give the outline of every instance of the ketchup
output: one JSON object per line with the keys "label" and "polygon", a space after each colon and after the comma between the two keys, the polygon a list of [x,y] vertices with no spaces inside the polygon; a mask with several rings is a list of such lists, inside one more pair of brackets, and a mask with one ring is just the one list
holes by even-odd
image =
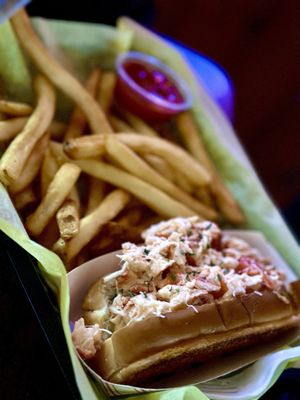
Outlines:
{"label": "ketchup", "polygon": [[[175,76],[173,72],[158,60],[152,57],[139,53],[128,53],[128,57],[125,56],[118,65],[118,79],[116,87],[116,93],[117,101],[125,108],[144,119],[153,122],[166,120],[181,111],[187,109],[190,105],[189,93],[186,93],[186,89],[180,78]],[[135,55],[130,58],[130,54]]]}
{"label": "ketchup", "polygon": [[137,61],[128,61],[124,63],[124,68],[128,75],[141,87],[150,93],[158,97],[171,103],[175,103],[179,104],[184,102],[184,98],[176,86],[175,82],[163,72],[152,66],[143,64]]}

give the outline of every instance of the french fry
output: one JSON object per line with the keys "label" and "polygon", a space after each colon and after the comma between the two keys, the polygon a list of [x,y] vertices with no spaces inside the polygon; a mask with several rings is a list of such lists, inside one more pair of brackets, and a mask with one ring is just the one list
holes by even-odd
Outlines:
{"label": "french fry", "polygon": [[184,191],[189,194],[192,194],[195,189],[195,188],[191,183],[191,182],[187,180],[185,176],[183,175],[181,171],[173,169],[173,173],[175,178],[175,182],[178,186],[180,188]]}
{"label": "french fry", "polygon": [[88,186],[89,184],[88,191],[89,189],[88,196],[87,204],[85,214],[86,216],[99,206],[101,202],[105,196],[105,191],[106,187],[105,182],[102,181],[91,176],[89,176],[88,179]]}
{"label": "french fry", "polygon": [[[180,136],[173,136],[169,123],[153,127],[133,114],[113,104],[116,75],[113,71],[103,72],[94,68],[84,86],[50,55],[34,31],[25,10],[21,9],[12,17],[11,22],[19,42],[42,74],[34,79],[34,88],[37,98],[35,107],[25,104],[7,100],[0,100],[0,141],[10,142],[0,161],[0,181],[6,185],[16,207],[24,218],[34,209],[31,215],[27,217],[25,225],[29,234],[61,257],[68,269],[106,251],[117,249],[125,239],[139,243],[142,231],[162,218],[183,217],[198,215],[200,219],[219,220],[218,210],[231,223],[242,223],[244,218],[237,204],[223,183],[206,150],[190,112],[181,113],[175,120]],[[68,124],[53,120],[55,109],[55,86],[76,103]],[[88,189],[87,196],[82,190],[79,197],[76,183],[82,170],[85,174],[80,181],[78,187]],[[109,194],[107,183],[114,186]],[[88,127],[93,135],[85,135]],[[92,159],[102,156],[105,161]],[[182,148],[182,142],[187,150]]]}
{"label": "french fry", "polygon": [[10,116],[19,117],[27,116],[31,114],[33,110],[32,106],[24,103],[15,102],[11,101],[4,100],[0,100],[0,112],[10,115]]}
{"label": "french fry", "polygon": [[[65,140],[83,135],[85,127],[87,123],[85,115],[79,107],[76,107],[74,110],[70,120],[68,128],[65,135]],[[89,195],[87,208],[86,213],[90,212],[93,209],[98,205],[104,196],[104,192],[105,188],[104,182],[100,182],[89,176]],[[85,86],[87,91],[95,98],[96,97],[101,75],[100,69],[96,68],[91,71]],[[54,145],[55,149],[54,151],[59,160],[61,158],[62,152],[58,150],[58,146]],[[74,188],[73,195],[74,195],[75,190]]]}
{"label": "french fry", "polygon": [[[66,154],[63,149],[63,145],[54,141],[51,140],[49,144],[49,146],[53,155],[57,161],[60,166],[66,162],[70,162],[70,159]],[[77,140],[79,139],[74,139]]]}
{"label": "french fry", "polygon": [[[42,197],[44,197],[48,188],[56,173],[59,167],[70,160],[66,157],[62,149],[62,145],[58,143],[51,141],[50,145],[44,158],[44,159],[41,171],[41,191]],[[66,199],[72,201],[76,206],[78,214],[80,211],[80,201],[78,192],[75,186],[71,190],[69,194]]]}
{"label": "french fry", "polygon": [[110,123],[112,127],[115,132],[132,132],[135,130],[123,120],[118,117],[114,115],[109,115],[108,118]]}
{"label": "french fry", "polygon": [[54,177],[59,167],[58,163],[56,159],[53,155],[51,151],[50,147],[48,147],[45,153],[45,155],[42,164],[40,174],[40,188],[41,196],[44,197],[50,184]]}
{"label": "french fry", "polygon": [[[65,134],[65,139],[67,140],[71,138],[78,137],[84,134],[87,123],[86,117],[82,110],[77,106],[74,110],[71,116],[68,127]],[[88,208],[88,212],[95,208],[100,202],[103,197],[104,183],[97,181],[92,184],[94,178],[90,177],[89,182],[89,193]],[[101,75],[101,72],[99,68],[94,68],[91,72],[86,82],[85,87],[88,93],[94,98],[96,97]],[[79,221],[79,206],[76,211],[74,204],[73,203],[72,217]],[[61,159],[61,152],[59,152],[56,145],[57,150],[56,153],[58,160]],[[73,187],[73,196],[78,196],[77,190]],[[72,202],[72,199],[67,199],[67,203],[68,201]],[[71,211],[70,206],[68,211]],[[102,191],[100,186],[102,186]],[[75,234],[73,232],[72,236]]]}
{"label": "french fry", "polygon": [[93,133],[112,132],[112,130],[105,115],[96,101],[84,88],[75,77],[74,77],[50,56],[45,47],[32,28],[30,21],[26,12],[24,9],[21,9],[16,12],[10,20],[20,43],[37,66],[54,85],[60,89],[76,103],[82,109],[85,114],[91,129]]}
{"label": "french fry", "polygon": [[165,159],[175,170],[179,170],[186,178],[190,182],[197,186],[207,185],[210,181],[210,175],[202,165],[197,162],[186,152],[180,147],[161,138],[143,136],[132,134],[118,134],[119,139],[133,150],[139,153],[148,153],[155,154]]}
{"label": "french fry", "polygon": [[[73,236],[78,232],[79,219],[80,203],[78,192],[75,186],[74,186],[66,198],[61,208],[57,212],[57,223],[60,233],[60,235],[64,240]],[[50,184],[52,181],[59,167],[64,164],[67,160],[61,155],[62,151],[59,151],[61,145],[52,142],[54,150],[54,155],[50,147],[48,148],[44,160],[41,171],[41,191],[42,197],[44,197]]]}
{"label": "french fry", "polygon": [[[64,154],[72,159],[93,158],[104,155],[106,152],[104,142],[104,135],[86,135],[79,138],[71,139],[64,142],[62,146]],[[58,152],[58,147],[56,143],[55,144]]]}
{"label": "french fry", "polygon": [[186,206],[168,196],[165,193],[140,179],[118,168],[100,161],[92,160],[77,160],[75,164],[80,167],[82,171],[97,178],[105,181],[130,192],[153,210],[164,217],[187,216],[191,216],[195,215],[195,212]]}
{"label": "french fry", "polygon": [[51,250],[57,254],[62,260],[65,264],[66,261],[67,253],[67,248],[68,244],[66,240],[61,237],[59,237],[55,243],[52,246]]}
{"label": "french fry", "polygon": [[175,175],[173,170],[169,165],[162,157],[152,154],[143,154],[142,156],[144,160],[158,172],[167,179],[172,182],[175,182]]}
{"label": "french fry", "polygon": [[27,218],[26,227],[29,233],[33,236],[38,236],[43,230],[47,224],[55,214],[66,198],[75,184],[80,174],[80,168],[73,164],[64,163],[57,172],[53,180],[49,186],[45,196],[42,200],[37,209]]}
{"label": "french fry", "polygon": [[98,97],[98,101],[104,111],[104,112],[108,112],[110,109],[113,102],[114,91],[116,83],[116,76],[115,72],[109,71],[107,71],[103,72],[100,82]]}
{"label": "french fry", "polygon": [[97,67],[92,69],[86,81],[85,86],[86,89],[89,94],[95,99],[98,93],[98,89],[101,79],[102,73],[100,69],[100,68]]}
{"label": "french fry", "polygon": [[[68,139],[81,136],[84,132],[87,125],[86,117],[82,110],[77,105],[72,112],[65,134],[65,139]],[[99,69],[95,68],[91,72],[86,82],[85,87],[88,92],[94,99],[97,93],[97,88],[99,84],[100,78],[101,73]]]}
{"label": "french fry", "polygon": [[18,193],[13,197],[13,201],[14,205],[18,211],[20,211],[27,207],[32,205],[36,203],[37,201],[37,197],[33,190],[31,186],[29,186],[21,192]]}
{"label": "french fry", "polygon": [[[81,207],[79,194],[77,189],[75,185],[74,185],[60,208],[57,210],[56,217],[61,239],[68,240],[77,234],[79,229],[80,209]],[[59,161],[54,157],[57,168],[64,164]],[[54,171],[54,164],[53,169],[52,174]]]}
{"label": "french fry", "polygon": [[44,157],[49,140],[49,136],[47,133],[41,137],[36,144],[33,149],[27,160],[21,173],[17,180],[13,181],[9,188],[9,192],[12,194],[20,192],[25,189],[29,185],[30,185],[38,174]]}
{"label": "french fry", "polygon": [[99,206],[91,213],[80,220],[80,226],[79,233],[68,242],[67,251],[67,262],[70,262],[80,251],[84,246],[88,244],[91,240],[99,231],[102,226],[109,221],[116,217],[119,213],[126,205],[130,201],[130,196],[127,192],[117,189],[112,192],[106,196]]}
{"label": "french fry", "polygon": [[210,189],[216,200],[218,206],[221,212],[227,220],[235,224],[240,224],[244,222],[244,217],[238,205],[228,189],[226,188],[221,179],[218,172],[208,155],[202,141],[201,136],[190,112],[184,112],[177,116],[176,120],[178,129],[185,145],[192,155],[204,165],[211,174],[212,180]]}
{"label": "french fry", "polygon": [[[210,182],[210,176],[206,169],[201,165],[183,149],[178,146],[167,141],[161,138],[152,137],[135,134],[120,133],[116,135],[119,141],[131,148],[135,152],[143,154],[148,153],[157,155],[163,158],[171,165],[173,169],[181,172],[185,177],[189,181],[196,187],[209,184]],[[93,135],[70,140],[64,143],[64,150],[67,155],[73,159],[90,158],[99,156],[104,154],[104,135]]]}
{"label": "french fry", "polygon": [[[53,164],[49,166],[49,170],[53,172],[51,173],[52,175],[55,170],[55,164],[57,168],[61,167],[62,165],[69,162],[70,161],[63,151],[62,144],[52,141],[50,141],[50,145],[49,147],[52,155],[55,161],[54,163],[50,158],[49,162]],[[68,195],[65,200],[70,200],[76,205],[78,216],[80,213],[80,208],[81,208],[79,195],[76,186],[74,186]]]}
{"label": "french fry", "polygon": [[68,199],[72,201],[75,205],[78,211],[79,214],[80,212],[81,205],[80,198],[76,185],[71,190],[67,198]]}
{"label": "french fry", "polygon": [[176,124],[180,135],[182,139],[184,144],[190,153],[197,159],[208,167],[210,167],[211,162],[208,156],[203,143],[201,139],[200,133],[193,120],[193,118],[190,112],[184,112],[179,114],[176,118]]}
{"label": "french fry", "polygon": [[[13,118],[0,121],[0,141],[7,141],[12,139],[23,130],[28,120],[28,117],[16,117],[18,118]],[[64,139],[63,138],[66,126],[63,122],[56,121],[52,121],[48,129],[50,135],[53,139],[58,140]]]}
{"label": "french fry", "polygon": [[119,162],[124,169],[155,187],[166,193],[172,198],[177,200],[191,209],[204,218],[215,220],[218,218],[218,214],[212,209],[196,200],[181,190],[153,169],[142,159],[124,144],[118,141],[117,135],[108,135],[105,139],[105,144],[108,154],[115,160]]}
{"label": "french fry", "polygon": [[217,204],[222,214],[227,220],[233,224],[237,224],[239,225],[245,222],[245,218],[237,203],[229,191],[224,185],[220,177],[217,175],[214,183],[211,187],[211,191],[215,198]]}
{"label": "french fry", "polygon": [[60,255],[63,261],[65,261],[66,249],[68,239],[69,240],[77,234],[79,230],[80,208],[80,201],[78,193],[76,186],[74,186],[66,198],[62,205],[58,210],[56,214],[56,219],[60,237],[53,245],[53,250],[56,254]]}
{"label": "french fry", "polygon": [[63,204],[61,208],[57,211],[56,216],[58,226],[61,238],[65,240],[69,240],[77,234],[79,230],[79,217],[78,208],[76,202],[68,198]]}
{"label": "french fry", "polygon": [[135,115],[127,111],[122,109],[121,113],[126,119],[133,128],[133,131],[139,133],[143,135],[149,136],[158,137],[159,135],[154,129],[141,119]]}
{"label": "french fry", "polygon": [[49,126],[54,114],[55,100],[55,94],[52,85],[43,77],[40,75],[35,78],[34,85],[38,100],[37,105],[27,122],[24,128],[20,134],[14,138],[0,160],[0,178],[3,183],[8,186],[19,177],[29,156],[37,142],[45,133]]}
{"label": "french fry", "polygon": [[13,139],[18,133],[22,131],[22,130],[25,126],[28,120],[28,118],[24,117],[17,117],[19,118],[14,118],[6,120],[0,121],[0,141],[5,141]]}
{"label": "french fry", "polygon": [[208,189],[209,188],[202,187],[197,187],[193,193],[193,197],[194,196],[205,204],[209,206],[213,207],[213,203],[214,203],[211,195]]}

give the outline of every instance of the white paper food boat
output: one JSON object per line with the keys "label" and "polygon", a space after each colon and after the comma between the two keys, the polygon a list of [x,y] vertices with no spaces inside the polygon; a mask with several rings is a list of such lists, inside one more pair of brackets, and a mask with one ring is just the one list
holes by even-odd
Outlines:
{"label": "white paper food boat", "polygon": [[[124,395],[168,389],[192,384],[197,386],[212,399],[242,400],[253,399],[265,392],[271,383],[276,370],[285,367],[287,360],[300,356],[300,346],[290,349],[278,350],[288,343],[294,341],[299,335],[299,329],[295,329],[277,340],[267,344],[253,346],[211,362],[207,362],[193,368],[173,374],[156,382],[151,388],[136,387],[110,383],[104,380],[87,365],[85,365],[96,381],[107,394]],[[86,263],[75,269],[68,274],[70,289],[70,320],[75,321],[82,316],[81,306],[84,296],[91,285],[98,279],[118,269],[119,260],[116,256],[117,251],[97,258]],[[225,231],[231,234],[244,239],[266,256],[271,257],[273,264],[287,275],[287,283],[298,278],[274,248],[267,242],[261,233],[250,231]]]}

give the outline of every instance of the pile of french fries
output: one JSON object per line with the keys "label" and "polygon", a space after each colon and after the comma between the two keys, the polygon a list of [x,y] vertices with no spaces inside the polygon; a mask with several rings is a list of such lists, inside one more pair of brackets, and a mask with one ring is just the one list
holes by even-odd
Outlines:
{"label": "pile of french fries", "polygon": [[[245,219],[232,195],[224,185],[202,142],[201,135],[189,111],[179,114],[173,121],[153,127],[117,105],[114,96],[116,76],[114,71],[92,70],[85,84],[80,82],[52,58],[34,31],[24,8],[10,20],[21,45],[36,66],[39,73],[34,78],[35,105],[0,99],[0,140],[4,149],[0,162],[0,180],[6,187],[19,213],[30,236],[59,255],[64,262],[68,270],[94,257],[119,248],[124,240],[139,241],[141,232],[151,224],[165,218],[198,215],[204,219],[233,224],[242,224]],[[61,90],[74,101],[74,109],[66,124],[56,120],[56,89]]]}

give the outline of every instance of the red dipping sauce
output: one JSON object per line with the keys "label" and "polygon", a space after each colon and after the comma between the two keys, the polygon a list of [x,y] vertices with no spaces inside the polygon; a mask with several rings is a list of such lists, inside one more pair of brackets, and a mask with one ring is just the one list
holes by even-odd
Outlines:
{"label": "red dipping sauce", "polygon": [[142,53],[134,52],[129,52],[118,57],[117,66],[118,78],[116,88],[116,93],[117,101],[125,108],[144,119],[150,122],[157,122],[166,120],[178,113],[189,108],[192,104],[190,92],[184,82],[168,67],[154,57]]}

